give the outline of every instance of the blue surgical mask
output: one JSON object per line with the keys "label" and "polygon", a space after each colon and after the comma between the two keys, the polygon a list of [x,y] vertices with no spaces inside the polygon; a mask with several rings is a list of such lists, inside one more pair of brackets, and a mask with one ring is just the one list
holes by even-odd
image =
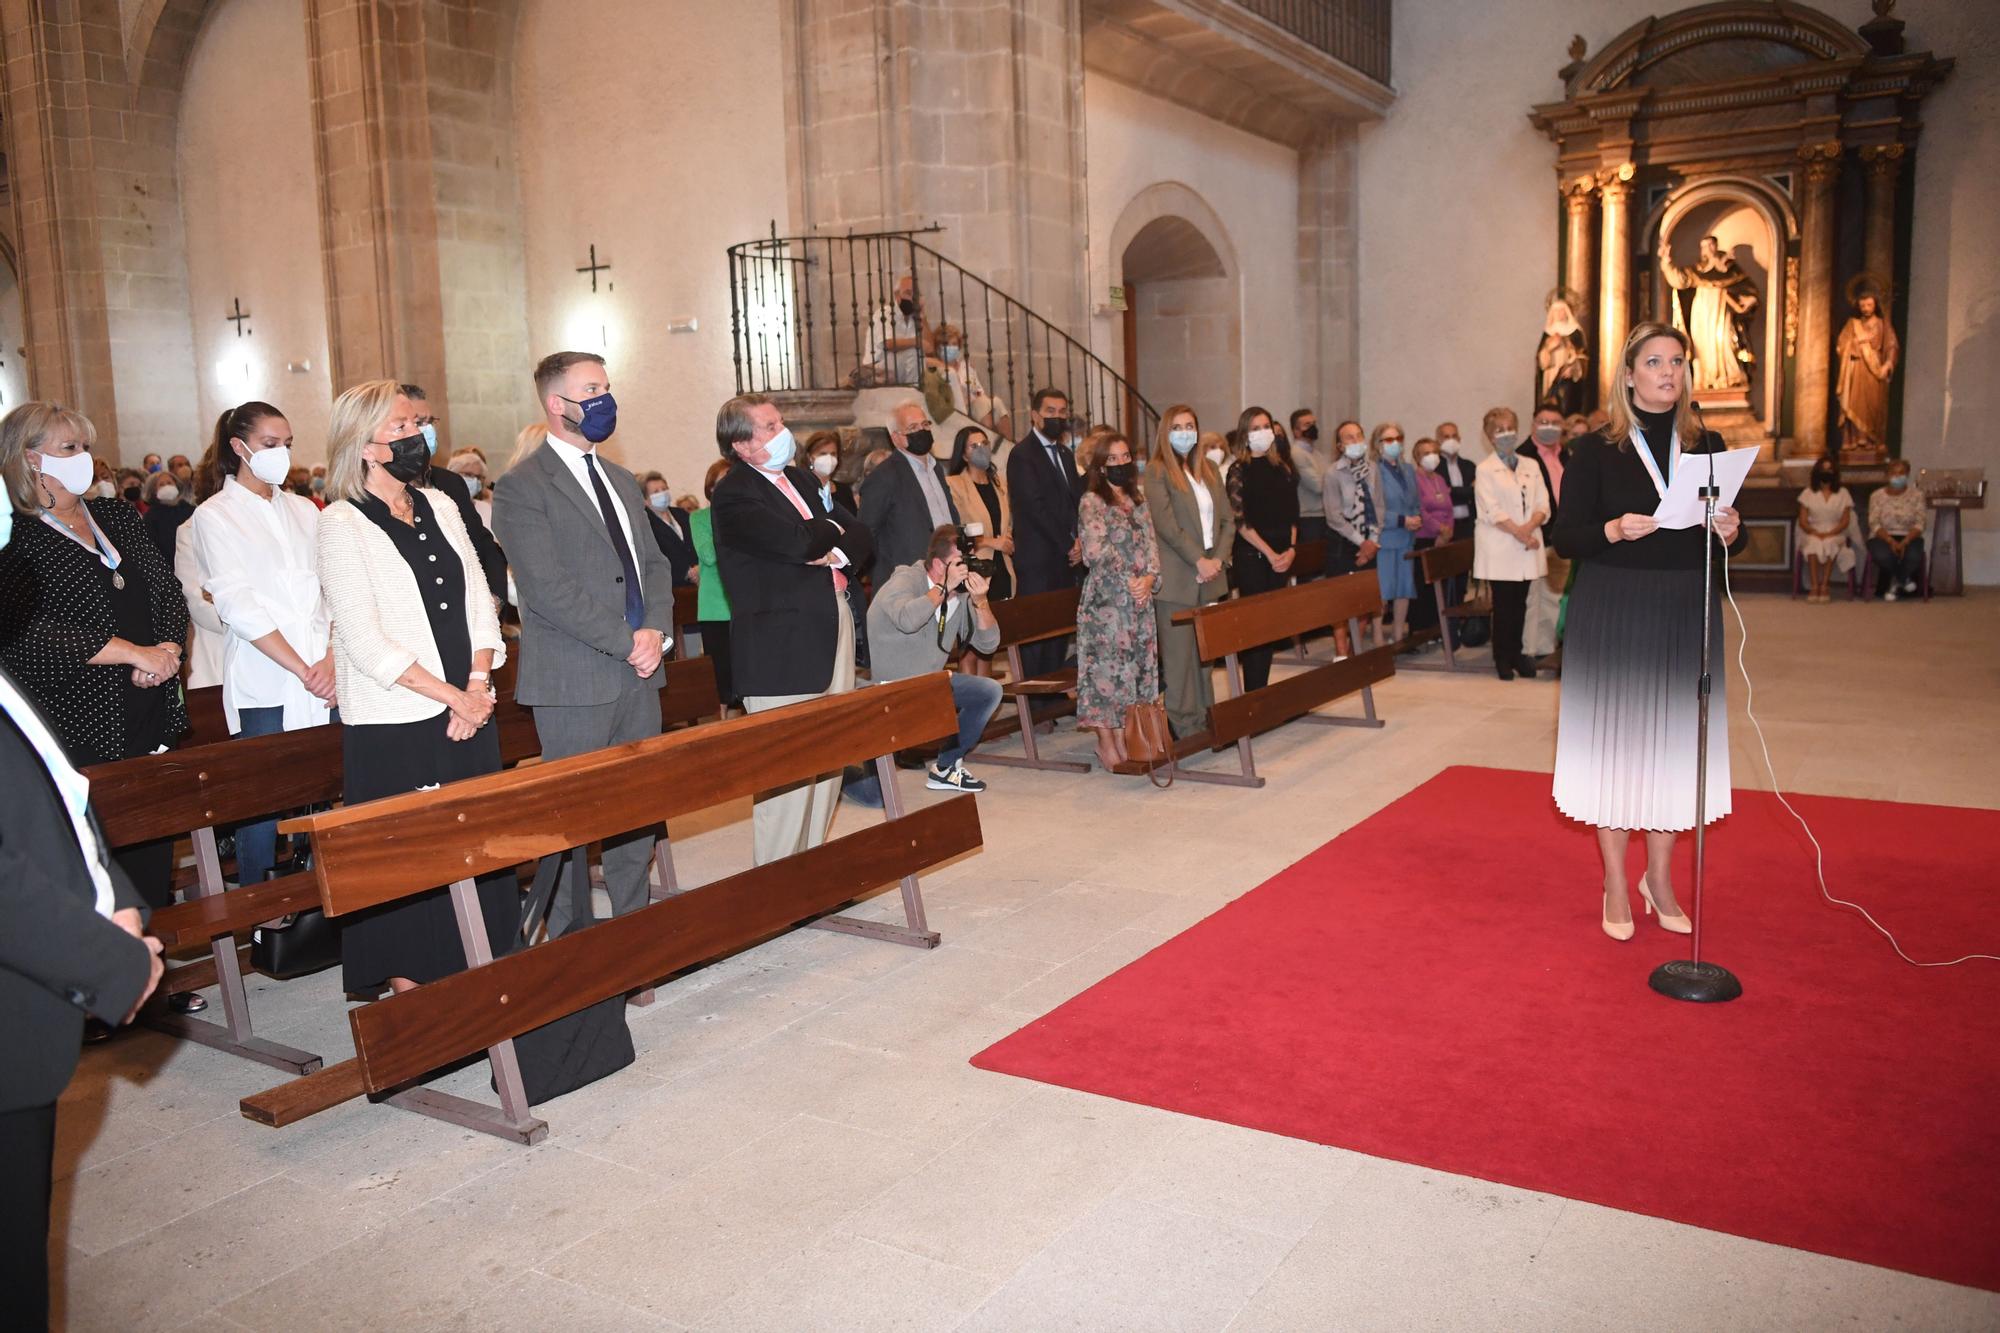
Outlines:
{"label": "blue surgical mask", "polygon": [[438,434],[434,423],[428,421],[420,426],[420,430],[425,440],[429,455],[434,457],[438,447]]}
{"label": "blue surgical mask", "polygon": [[794,438],[787,427],[782,429],[767,442],[767,461],[759,467],[769,473],[778,473],[791,463],[795,453],[796,445]]}
{"label": "blue surgical mask", "polygon": [[1343,445],[1343,456],[1350,461],[1359,461],[1366,453],[1366,444],[1362,442],[1353,442]]}
{"label": "blue surgical mask", "polygon": [[1909,483],[1909,477],[1905,475],[1895,475],[1888,478],[1888,484],[1892,489],[1899,490],[1906,489]]}
{"label": "blue surgical mask", "polygon": [[610,437],[616,429],[617,405],[611,393],[607,393],[582,401],[563,399],[578,407],[581,414],[580,420],[569,423],[589,443],[596,444]]}
{"label": "blue surgical mask", "polygon": [[942,360],[947,363],[955,363],[960,359],[961,351],[958,346],[947,344],[941,350]]}
{"label": "blue surgical mask", "polygon": [[1169,442],[1172,449],[1178,454],[1185,456],[1192,452],[1198,442],[1198,432],[1193,429],[1182,428],[1169,431]]}
{"label": "blue surgical mask", "polygon": [[1387,460],[1392,461],[1400,459],[1402,452],[1402,441],[1385,441],[1381,447],[1382,456]]}
{"label": "blue surgical mask", "polygon": [[672,500],[671,492],[665,490],[648,494],[646,498],[650,508],[657,512],[663,512],[671,506]]}

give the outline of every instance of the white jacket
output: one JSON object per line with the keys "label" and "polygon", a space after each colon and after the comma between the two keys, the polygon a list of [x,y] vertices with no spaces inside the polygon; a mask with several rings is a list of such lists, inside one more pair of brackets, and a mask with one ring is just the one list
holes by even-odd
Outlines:
{"label": "white jacket", "polygon": [[1552,506],[1539,469],[1522,459],[1512,470],[1494,453],[1478,463],[1474,480],[1476,508],[1474,577],[1484,580],[1533,581],[1547,575],[1547,544],[1528,550],[1512,535],[1495,525],[1502,518],[1520,524],[1540,513],[1545,520]]}
{"label": "white jacket", "polygon": [[175,571],[189,609],[191,624],[188,688],[197,689],[221,685],[223,676],[223,645],[227,637],[227,629],[220,619],[205,591],[206,580],[194,542],[194,526],[191,520],[180,524],[176,534]]}
{"label": "white jacket", "polygon": [[328,620],[317,570],[316,536],[320,510],[311,500],[278,488],[267,499],[256,495],[233,476],[226,478],[221,490],[199,505],[185,527],[193,529],[196,561],[214,611],[228,632],[222,648],[223,705],[231,733],[241,730],[240,709],[281,706],[285,731],[325,724],[329,710],[296,676],[261,651],[253,641],[276,631],[308,665],[323,659],[329,644]]}
{"label": "white jacket", "polygon": [[[336,500],[320,514],[318,534],[318,574],[332,615],[337,697],[343,725],[420,721],[445,711],[444,705],[394,683],[414,662],[441,679],[446,678],[416,578],[390,538],[354,504]],[[506,656],[493,604],[477,556],[454,503],[427,488],[414,492],[429,502],[431,516],[449,548],[439,556],[455,554],[462,567],[466,621],[472,650],[492,649],[492,667],[499,668]],[[468,682],[453,679],[447,683],[462,688]]]}

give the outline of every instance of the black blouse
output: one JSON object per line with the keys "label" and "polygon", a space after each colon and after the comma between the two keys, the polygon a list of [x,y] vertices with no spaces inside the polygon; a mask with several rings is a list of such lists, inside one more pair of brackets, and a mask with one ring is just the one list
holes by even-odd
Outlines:
{"label": "black blouse", "polygon": [[467,592],[463,563],[438,526],[424,490],[411,486],[407,491],[412,503],[412,522],[407,524],[396,518],[385,502],[369,492],[351,501],[386,534],[408,566],[420,593],[446,682],[465,683],[472,668],[473,653],[465,608]]}
{"label": "black blouse", "polygon": [[1232,468],[1226,485],[1239,523],[1238,541],[1243,541],[1242,529],[1254,530],[1274,552],[1282,552],[1293,547],[1293,534],[1299,519],[1298,488],[1294,476],[1269,456],[1251,458]]}
{"label": "black blouse", "polygon": [[[1554,547],[1563,557],[1595,561],[1607,566],[1646,569],[1700,569],[1704,563],[1701,527],[1658,530],[1642,538],[1612,543],[1603,532],[1607,522],[1626,513],[1652,514],[1658,507],[1661,497],[1630,441],[1612,441],[1595,431],[1576,440],[1564,469],[1562,507],[1550,527]],[[1642,436],[1664,478],[1671,453],[1672,414],[1639,413]],[[1716,432],[1706,432],[1695,447],[1684,446],[1684,460],[1727,448]],[[1734,555],[1747,544],[1747,531],[1742,528],[1727,549]]]}
{"label": "black blouse", "polygon": [[61,740],[72,762],[80,766],[132,757],[173,742],[189,729],[185,703],[178,680],[134,695],[130,666],[88,663],[115,636],[148,646],[186,642],[190,620],[180,584],[161,556],[135,507],[119,498],[85,500],[90,514],[118,552],[126,589],[118,590],[97,554],[41,521],[18,514],[11,543],[0,553],[0,660],[34,698]]}

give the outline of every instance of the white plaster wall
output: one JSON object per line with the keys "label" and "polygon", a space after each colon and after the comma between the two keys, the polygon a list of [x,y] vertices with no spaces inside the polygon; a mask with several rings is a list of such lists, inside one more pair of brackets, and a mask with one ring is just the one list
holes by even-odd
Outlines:
{"label": "white plaster wall", "polygon": [[[568,348],[606,355],[621,426],[607,450],[638,471],[657,467],[679,491],[693,491],[717,453],[713,434],[716,409],[734,392],[726,247],[764,234],[773,218],[786,228],[787,196],[778,0],[596,0],[585,23],[570,0],[524,0],[519,23],[514,87],[527,271],[529,342],[532,358]],[[576,274],[592,243],[612,267],[593,298],[587,275]],[[520,367],[522,421],[537,418],[529,364]],[[699,332],[669,335],[668,320],[696,316]]]}
{"label": "white plaster wall", "polygon": [[[305,32],[298,7],[263,0],[222,0],[214,5],[196,42],[183,87],[178,148],[201,436],[159,449],[196,455],[221,412],[248,399],[268,400],[285,412],[296,434],[295,459],[305,465],[323,461],[331,392],[327,368],[327,316],[319,233]],[[253,315],[242,338],[224,318],[237,297]],[[308,372],[287,372],[286,363],[310,363]]]}
{"label": "white plaster wall", "polygon": [[[1638,19],[1677,8],[1644,0],[1513,0],[1505,5],[1397,4],[1393,53],[1399,99],[1383,122],[1361,129],[1361,417],[1399,419],[1425,432],[1443,417],[1474,424],[1488,405],[1529,406],[1541,298],[1555,282],[1560,210],[1554,187],[1554,146],[1526,120],[1529,106],[1563,96],[1557,76],[1571,33],[1583,34],[1593,54]],[[1920,465],[1981,466],[2000,481],[2000,321],[2000,42],[1990,5],[1932,0],[1901,7],[1910,48],[1955,57],[1958,66],[1946,85],[1926,101],[1918,156],[1909,329],[1901,331],[1905,350],[1904,452]],[[2000,509],[1967,516],[1966,575],[1974,583],[2000,583]],[[1870,19],[1870,0],[1822,0],[1817,7],[1852,27]]]}
{"label": "white plaster wall", "polygon": [[[1298,156],[1292,149],[1238,130],[1088,71],[1083,84],[1086,134],[1090,302],[1094,313],[1106,303],[1109,286],[1119,282],[1122,255],[1109,254],[1112,232],[1124,210],[1140,192],[1159,182],[1179,182],[1201,196],[1220,218],[1240,267],[1241,385],[1243,397],[1281,416],[1299,405]],[[1093,314],[1090,337],[1093,349],[1116,369],[1123,368],[1122,329],[1118,317]],[[1243,404],[1236,403],[1223,419],[1202,415],[1204,429],[1229,429]],[[1147,393],[1156,408],[1181,395]]]}
{"label": "white plaster wall", "polygon": [[24,348],[26,342],[21,294],[16,276],[10,266],[0,262],[0,414],[28,399],[27,370]]}

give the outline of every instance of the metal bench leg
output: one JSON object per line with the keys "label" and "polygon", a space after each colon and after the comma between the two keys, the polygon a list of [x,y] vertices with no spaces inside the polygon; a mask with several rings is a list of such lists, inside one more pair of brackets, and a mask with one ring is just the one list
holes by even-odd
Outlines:
{"label": "metal bench leg", "polygon": [[[1309,712],[1301,715],[1300,720],[1325,725],[1379,729],[1387,724],[1377,716],[1371,686],[1363,686],[1360,691],[1364,714],[1360,718]],[[1350,618],[1349,629],[1358,644],[1359,638],[1359,622]]]}
{"label": "metal bench leg", "polygon": [[[235,936],[221,936],[210,944],[226,1026],[156,1006],[147,1009],[144,1022],[160,1031],[295,1074],[309,1074],[323,1067],[322,1056],[255,1036]],[[196,897],[225,892],[215,832],[211,826],[196,830],[192,837],[197,870]]]}
{"label": "metal bench leg", "polygon": [[[913,874],[901,877],[900,889],[906,920],[903,926],[840,914],[818,918],[808,924],[816,928],[925,949],[936,948],[941,941],[941,935],[927,926],[919,879]],[[892,822],[906,813],[897,784],[893,755],[878,757],[874,762],[882,793],[885,820]]]}
{"label": "metal bench leg", "polygon": [[[389,1104],[446,1122],[526,1145],[537,1143],[547,1137],[548,1125],[531,1114],[512,1038],[487,1049],[488,1058],[500,1103],[498,1107],[422,1086],[406,1089],[385,1099]],[[449,892],[468,966],[481,966],[493,961],[474,880],[466,879],[455,882]]]}

